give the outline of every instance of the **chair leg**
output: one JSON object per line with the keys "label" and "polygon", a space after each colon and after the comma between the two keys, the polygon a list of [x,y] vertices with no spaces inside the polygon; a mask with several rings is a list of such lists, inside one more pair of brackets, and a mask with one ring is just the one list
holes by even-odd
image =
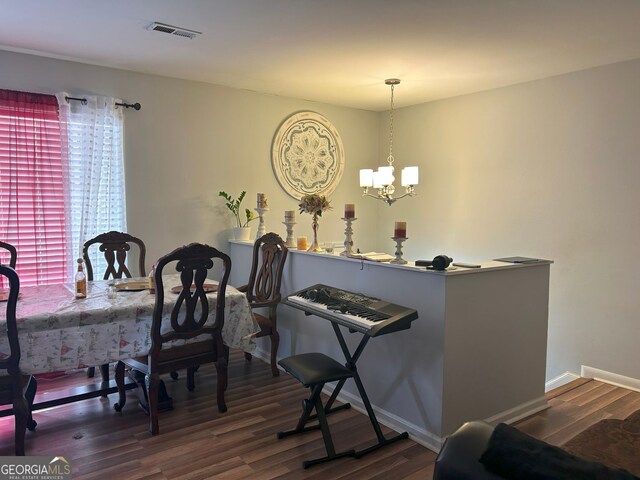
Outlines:
{"label": "chair leg", "polygon": [[126,402],[125,381],[125,367],[124,362],[118,361],[115,371],[115,379],[118,390],[118,401],[114,405],[114,409],[118,412],[120,412],[124,406]]}
{"label": "chair leg", "polygon": [[15,456],[25,456],[25,436],[29,415],[29,411],[26,399],[24,397],[21,388],[20,391],[15,393],[15,397],[13,401],[14,420],[15,436],[14,440],[15,444]]}
{"label": "chair leg", "polygon": [[159,376],[157,373],[153,373],[146,376],[145,379],[147,385],[149,401],[150,429],[151,435],[156,435],[159,433],[158,410],[158,406]]}
{"label": "chair leg", "polygon": [[217,379],[217,399],[218,409],[221,414],[227,411],[227,407],[225,401],[224,394],[226,390],[228,382],[228,369],[229,347],[225,345],[222,348],[222,354],[218,356],[218,360],[216,361]]}
{"label": "chair leg", "polygon": [[187,368],[187,385],[188,391],[192,392],[195,388],[195,369],[194,367],[191,367]]}
{"label": "chair leg", "polygon": [[108,382],[109,380],[109,364],[103,364],[100,366],[101,374],[103,382]]}
{"label": "chair leg", "polygon": [[88,367],[87,370],[87,377],[89,378],[93,378],[95,375],[95,367]]}
{"label": "chair leg", "polygon": [[272,375],[275,377],[280,375],[280,373],[277,367],[277,355],[279,344],[279,334],[275,329],[271,335],[271,359],[270,357]]}
{"label": "chair leg", "polygon": [[252,354],[247,352],[244,352],[244,356],[246,361],[250,362],[252,359]]}
{"label": "chair leg", "polygon": [[[102,382],[109,382],[109,364],[102,364],[100,367],[101,376],[102,378]],[[100,396],[102,397],[100,398],[106,398],[109,396],[105,394]]]}
{"label": "chair leg", "polygon": [[37,424],[32,415],[34,399],[36,394],[37,388],[37,381],[34,376],[30,376],[28,385],[25,392],[25,397],[28,406],[28,410],[27,429],[31,431],[35,431]]}

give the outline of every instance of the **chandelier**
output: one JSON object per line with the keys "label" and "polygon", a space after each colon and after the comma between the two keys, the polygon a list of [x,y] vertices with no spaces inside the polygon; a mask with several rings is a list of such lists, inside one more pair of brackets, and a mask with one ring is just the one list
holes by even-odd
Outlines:
{"label": "chandelier", "polygon": [[[387,158],[388,165],[379,167],[377,171],[373,171],[373,169],[360,169],[360,185],[363,189],[363,196],[367,196],[381,200],[385,202],[390,206],[397,200],[404,197],[416,195],[415,187],[418,183],[419,173],[417,166],[405,167],[401,173],[401,184],[405,189],[405,193],[394,198],[395,189],[394,184],[395,179],[394,174],[393,138],[394,100],[394,87],[400,83],[399,79],[393,78],[385,80],[385,84],[390,86],[391,90],[390,115],[389,126],[389,154]],[[377,189],[377,193],[373,194],[369,192],[369,188]]]}

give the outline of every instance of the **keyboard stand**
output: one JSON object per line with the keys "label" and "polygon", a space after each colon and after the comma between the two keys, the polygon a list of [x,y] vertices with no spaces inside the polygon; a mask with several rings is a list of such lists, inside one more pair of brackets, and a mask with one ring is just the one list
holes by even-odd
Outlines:
{"label": "keyboard stand", "polygon": [[[403,432],[390,438],[385,437],[378,422],[361,380],[358,373],[356,364],[362,353],[366,345],[371,337],[364,335],[355,351],[351,354],[338,324],[332,321],[331,323],[346,360],[346,367],[352,371],[354,380],[364,405],[377,438],[377,443],[362,450],[354,452],[355,458],[359,458],[380,448],[395,442],[399,440],[408,438],[408,432]],[[346,381],[341,379],[337,384],[324,409],[326,413],[332,411],[332,406]]]}

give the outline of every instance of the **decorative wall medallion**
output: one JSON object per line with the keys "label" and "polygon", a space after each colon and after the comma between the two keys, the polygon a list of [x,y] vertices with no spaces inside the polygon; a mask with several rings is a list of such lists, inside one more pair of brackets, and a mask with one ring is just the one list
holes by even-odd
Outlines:
{"label": "decorative wall medallion", "polygon": [[337,131],[330,121],[318,113],[306,111],[294,114],[287,118],[276,132],[272,147],[272,163],[275,175],[283,189],[294,198],[300,200],[304,195],[317,194],[328,195],[332,193],[340,182],[344,168],[344,152],[341,139]]}

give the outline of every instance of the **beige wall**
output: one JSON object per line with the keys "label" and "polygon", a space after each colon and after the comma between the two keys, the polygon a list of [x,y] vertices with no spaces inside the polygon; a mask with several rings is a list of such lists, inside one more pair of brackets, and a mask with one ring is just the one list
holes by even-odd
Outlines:
{"label": "beige wall", "polygon": [[[442,252],[459,261],[474,261],[516,255],[554,259],[551,272],[549,336],[547,380],[568,370],[579,373],[582,364],[640,379],[640,356],[638,346],[640,335],[640,222],[638,212],[640,199],[640,61],[636,60],[500,89],[401,109],[395,115],[394,153],[399,167],[418,163],[422,169],[418,197],[379,209],[379,245],[392,252],[390,237],[394,220],[407,220],[409,240],[404,244],[407,259],[430,259]],[[381,149],[386,149],[387,118],[380,118]]]}
{"label": "beige wall", "polygon": [[[387,115],[209,85],[0,51],[0,87],[49,93],[65,90],[74,94],[92,93],[117,96],[142,103],[142,111],[126,113],[127,198],[129,230],[147,241],[150,262],[173,247],[191,241],[205,241],[226,249],[227,229],[233,224],[216,192],[248,190],[247,206],[252,206],[257,191],[267,192],[271,203],[266,226],[283,234],[282,210],[294,209],[297,204],[278,187],[269,162],[272,136],[282,120],[296,110],[314,110],[330,118],[342,136],[346,154],[345,176],[332,199],[337,208],[321,220],[320,240],[343,240],[342,204],[357,203],[356,244],[366,250],[394,251],[390,238],[394,220],[407,220],[409,239],[404,246],[407,259],[429,259],[442,252],[462,261],[483,260],[508,255],[525,255],[552,259],[549,339],[548,380],[568,370],[579,372],[581,363],[640,379],[640,359],[638,348],[640,225],[638,218],[640,166],[640,61],[627,62],[524,84],[397,110],[394,143],[397,167],[419,163],[422,175],[418,197],[402,200],[390,208],[370,199],[360,199],[357,187],[359,169],[384,161],[388,129]],[[299,215],[298,232],[310,235],[309,217]]]}
{"label": "beige wall", "polygon": [[[248,191],[243,207],[255,208],[257,191],[268,195],[270,210],[266,218],[266,227],[285,236],[284,210],[297,210],[297,202],[281,189],[272,171],[270,156],[272,138],[280,123],[293,112],[304,110],[316,111],[329,119],[341,134],[346,157],[344,175],[338,188],[331,197],[335,209],[324,214],[320,226],[320,241],[344,241],[343,207],[345,203],[357,203],[357,215],[372,219],[360,228],[356,239],[364,248],[371,249],[375,244],[375,205],[360,203],[357,172],[366,164],[374,162],[378,155],[377,135],[378,114],[371,112],[288,98],[266,95],[207,84],[180,80],[27,55],[0,51],[0,88],[50,93],[66,91],[74,95],[90,94],[111,95],[142,104],[141,111],[127,111],[125,137],[126,183],[128,230],[144,239],[148,247],[148,264],[177,246],[193,241],[206,242],[226,250],[232,219],[217,191],[224,190],[236,195],[243,189]],[[298,216],[297,233],[311,236],[310,218],[306,214]],[[258,221],[252,223],[255,233]]]}

